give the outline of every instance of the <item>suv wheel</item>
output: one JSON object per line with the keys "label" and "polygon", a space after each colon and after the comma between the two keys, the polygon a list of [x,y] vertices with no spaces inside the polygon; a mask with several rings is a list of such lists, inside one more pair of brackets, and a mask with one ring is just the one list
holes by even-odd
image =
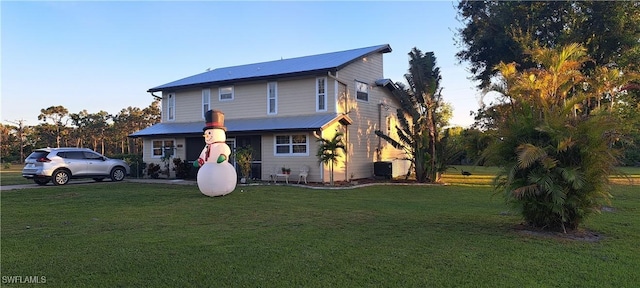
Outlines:
{"label": "suv wheel", "polygon": [[71,175],[70,174],[67,170],[57,170],[52,176],[52,180],[54,185],[64,185],[68,183],[70,179]]}
{"label": "suv wheel", "polygon": [[42,186],[46,185],[50,180],[48,179],[40,179],[36,178],[35,180],[34,178],[34,182],[39,185]]}
{"label": "suv wheel", "polygon": [[120,167],[117,167],[113,168],[110,174],[111,180],[114,181],[121,181],[125,178],[126,174],[124,168]]}

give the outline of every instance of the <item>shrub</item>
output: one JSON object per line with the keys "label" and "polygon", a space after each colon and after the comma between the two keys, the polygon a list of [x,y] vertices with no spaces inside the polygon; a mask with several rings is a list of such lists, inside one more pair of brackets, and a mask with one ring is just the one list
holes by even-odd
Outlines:
{"label": "shrub", "polygon": [[131,169],[131,177],[134,177],[138,178],[145,174],[144,173],[145,164],[142,159],[143,159],[142,155],[140,154],[116,154],[109,158],[111,158],[124,160],[130,167]]}
{"label": "shrub", "polygon": [[147,166],[147,176],[148,174],[151,178],[156,179],[159,177],[160,169],[161,171],[161,166],[158,164],[153,163],[149,163]]}
{"label": "shrub", "polygon": [[249,180],[250,179],[253,150],[251,146],[247,145],[248,146],[238,148],[235,155],[236,161],[239,165],[240,171],[245,180]]}
{"label": "shrub", "polygon": [[189,177],[191,170],[192,165],[189,165],[187,161],[185,159],[184,161],[179,158],[175,158],[171,161],[173,161],[174,167],[172,168],[176,173],[176,178],[181,179],[186,179]]}
{"label": "shrub", "polygon": [[616,140],[616,122],[609,112],[595,105],[591,107],[582,104],[595,103],[589,100],[601,96],[584,88],[586,79],[578,69],[585,59],[583,49],[577,45],[565,47],[560,51],[541,49],[533,51],[534,59],[540,61],[539,67],[520,72],[515,69],[515,64],[502,64],[498,67],[503,78],[502,92],[506,99],[500,108],[506,111],[498,122],[497,139],[488,149],[504,169],[496,180],[496,189],[504,194],[507,202],[515,208],[529,225],[545,229],[565,231],[577,228],[587,216],[599,210],[601,205],[609,201],[608,175],[612,173],[617,162],[617,153],[611,146]]}

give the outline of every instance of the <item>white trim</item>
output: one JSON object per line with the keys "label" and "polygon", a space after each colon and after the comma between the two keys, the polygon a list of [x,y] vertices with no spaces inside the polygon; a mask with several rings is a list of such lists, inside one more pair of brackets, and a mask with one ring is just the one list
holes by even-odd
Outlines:
{"label": "white trim", "polygon": [[[315,98],[316,108],[316,112],[323,112],[327,111],[327,83],[327,77],[317,77],[315,83],[315,93],[316,97]],[[320,80],[323,80],[324,84],[324,90],[321,94],[319,90],[320,88],[318,84]],[[322,94],[323,98],[323,101],[324,109],[320,109],[320,99],[319,99]]]}
{"label": "white trim", "polygon": [[[221,86],[223,87],[219,87],[219,101],[230,101],[234,100],[234,86]],[[228,88],[232,89],[231,90],[231,98],[226,99],[222,99],[222,90]],[[225,93],[224,95],[228,94],[229,93]]]}
{"label": "white trim", "polygon": [[237,160],[234,155],[235,155],[236,149],[236,139],[235,137],[233,138],[226,138],[225,143],[228,147],[229,146],[231,153],[230,158],[232,159],[228,159],[228,161],[233,167],[237,169]]}
{"label": "white trim", "polygon": [[167,96],[167,109],[166,120],[169,121],[175,121],[176,117],[175,117],[176,97],[175,93],[169,93]]}
{"label": "white trim", "polygon": [[[334,107],[333,111],[337,112],[338,110],[339,112],[339,106],[340,102],[339,95],[339,85],[338,81],[334,80]],[[345,112],[347,111],[343,111],[343,113]],[[346,102],[346,99],[345,100]]]}
{"label": "white trim", "polygon": [[[278,83],[274,81],[267,83],[267,114],[270,115],[274,115],[278,113]],[[271,110],[270,101],[271,101],[270,94],[270,87],[271,83],[275,85],[274,90],[274,103],[273,112],[269,111]]]}
{"label": "white trim", "polygon": [[[355,80],[355,85],[354,83],[355,89],[355,96],[356,100],[366,102],[368,102],[370,97],[370,88],[368,84],[362,81]],[[366,88],[367,98],[366,100],[358,98],[358,96],[359,86],[364,87]],[[358,85],[361,84],[363,85]]]}
{"label": "white trim", "polygon": [[[166,146],[165,142],[169,141],[173,142],[173,146],[175,149],[176,145],[176,139],[174,138],[159,138],[157,139],[151,139],[150,148],[151,149],[150,154],[150,158],[159,159],[163,157],[164,155],[164,148],[162,151],[162,155],[156,155],[155,156],[154,151],[156,148],[154,148],[154,142],[158,141],[162,141],[162,147],[164,147]],[[174,155],[175,157],[175,152]]]}
{"label": "white trim", "polygon": [[[292,133],[290,134],[275,134],[273,138],[273,152],[275,157],[281,157],[302,156],[309,156],[309,148],[310,150],[309,144],[310,138],[308,133]],[[301,135],[305,137],[306,144],[304,142],[305,148],[306,153],[293,153],[293,147],[294,145],[292,137],[292,136],[296,135]],[[289,136],[289,143],[285,144],[277,144],[277,140],[278,136]],[[284,146],[289,145],[289,153],[277,153],[277,146]],[[302,142],[295,145],[302,145]]]}
{"label": "white trim", "polygon": [[211,89],[207,88],[206,89],[202,89],[202,119],[205,119],[205,115],[207,111],[212,109],[211,106]]}

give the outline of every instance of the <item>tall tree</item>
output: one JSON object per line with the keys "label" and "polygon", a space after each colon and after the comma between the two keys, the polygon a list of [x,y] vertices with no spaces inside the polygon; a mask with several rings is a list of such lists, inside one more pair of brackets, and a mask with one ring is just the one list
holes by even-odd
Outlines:
{"label": "tall tree", "polygon": [[114,123],[114,127],[118,136],[117,137],[120,142],[122,152],[123,154],[126,146],[127,153],[137,154],[139,151],[134,147],[142,147],[141,139],[137,138],[128,138],[127,136],[130,134],[145,128],[159,122],[160,118],[159,101],[153,101],[149,106],[143,109],[136,107],[132,107],[130,106],[120,111],[113,119]]}
{"label": "tall tree", "polygon": [[17,128],[10,125],[6,125],[0,124],[0,153],[1,159],[3,163],[7,162],[11,162],[11,156],[13,151],[12,151],[14,147],[12,147],[11,143],[17,142],[15,138],[15,134],[13,132]]}
{"label": "tall tree", "polygon": [[24,161],[25,157],[24,153],[24,149],[26,145],[27,141],[27,135],[26,130],[28,129],[25,124],[27,120],[21,119],[19,120],[13,121],[9,121],[9,122],[18,126],[15,127],[16,137],[18,142],[19,148],[18,147],[20,155],[19,153],[20,164]]}
{"label": "tall tree", "polygon": [[626,70],[640,70],[640,23],[640,2],[636,1],[500,1],[496,0],[474,1],[463,0],[458,3],[458,17],[465,26],[458,31],[460,51],[456,55],[459,60],[469,62],[475,80],[480,81],[479,88],[486,88],[490,86],[492,77],[499,73],[494,69],[500,62],[509,63],[517,61],[521,69],[532,68],[535,61],[525,52],[538,47],[556,48],[573,43],[582,43],[593,61],[584,63],[584,69],[609,65],[615,65]]}
{"label": "tall tree", "polygon": [[447,122],[446,112],[450,111],[442,100],[440,84],[441,79],[440,70],[436,64],[436,58],[433,52],[425,53],[414,47],[409,53],[409,68],[405,78],[408,84],[406,87],[403,83],[396,83],[396,89],[392,91],[393,95],[400,103],[400,107],[396,113],[400,126],[397,130],[399,142],[377,129],[375,134],[384,139],[398,149],[402,149],[408,154],[418,182],[437,182],[439,161],[444,160],[437,157],[438,142],[440,135],[440,130]]}
{"label": "tall tree", "polygon": [[51,106],[45,109],[41,109],[41,113],[38,115],[38,120],[41,120],[45,122],[49,121],[53,122],[51,123],[55,128],[55,135],[56,143],[57,147],[60,147],[61,138],[64,133],[65,135],[66,125],[68,122],[68,111],[65,107],[61,106]]}

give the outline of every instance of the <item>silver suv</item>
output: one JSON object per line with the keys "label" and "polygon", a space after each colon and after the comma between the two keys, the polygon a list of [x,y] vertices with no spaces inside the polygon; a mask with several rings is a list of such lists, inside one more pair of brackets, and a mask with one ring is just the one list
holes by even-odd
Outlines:
{"label": "silver suv", "polygon": [[54,185],[66,185],[71,178],[92,178],[96,181],[101,181],[108,177],[113,181],[122,181],[130,172],[130,168],[128,164],[122,160],[118,159],[110,159],[88,148],[44,148],[33,151],[25,160],[25,166],[22,171],[22,176],[28,179],[32,179],[39,185],[46,185],[51,179]]}

